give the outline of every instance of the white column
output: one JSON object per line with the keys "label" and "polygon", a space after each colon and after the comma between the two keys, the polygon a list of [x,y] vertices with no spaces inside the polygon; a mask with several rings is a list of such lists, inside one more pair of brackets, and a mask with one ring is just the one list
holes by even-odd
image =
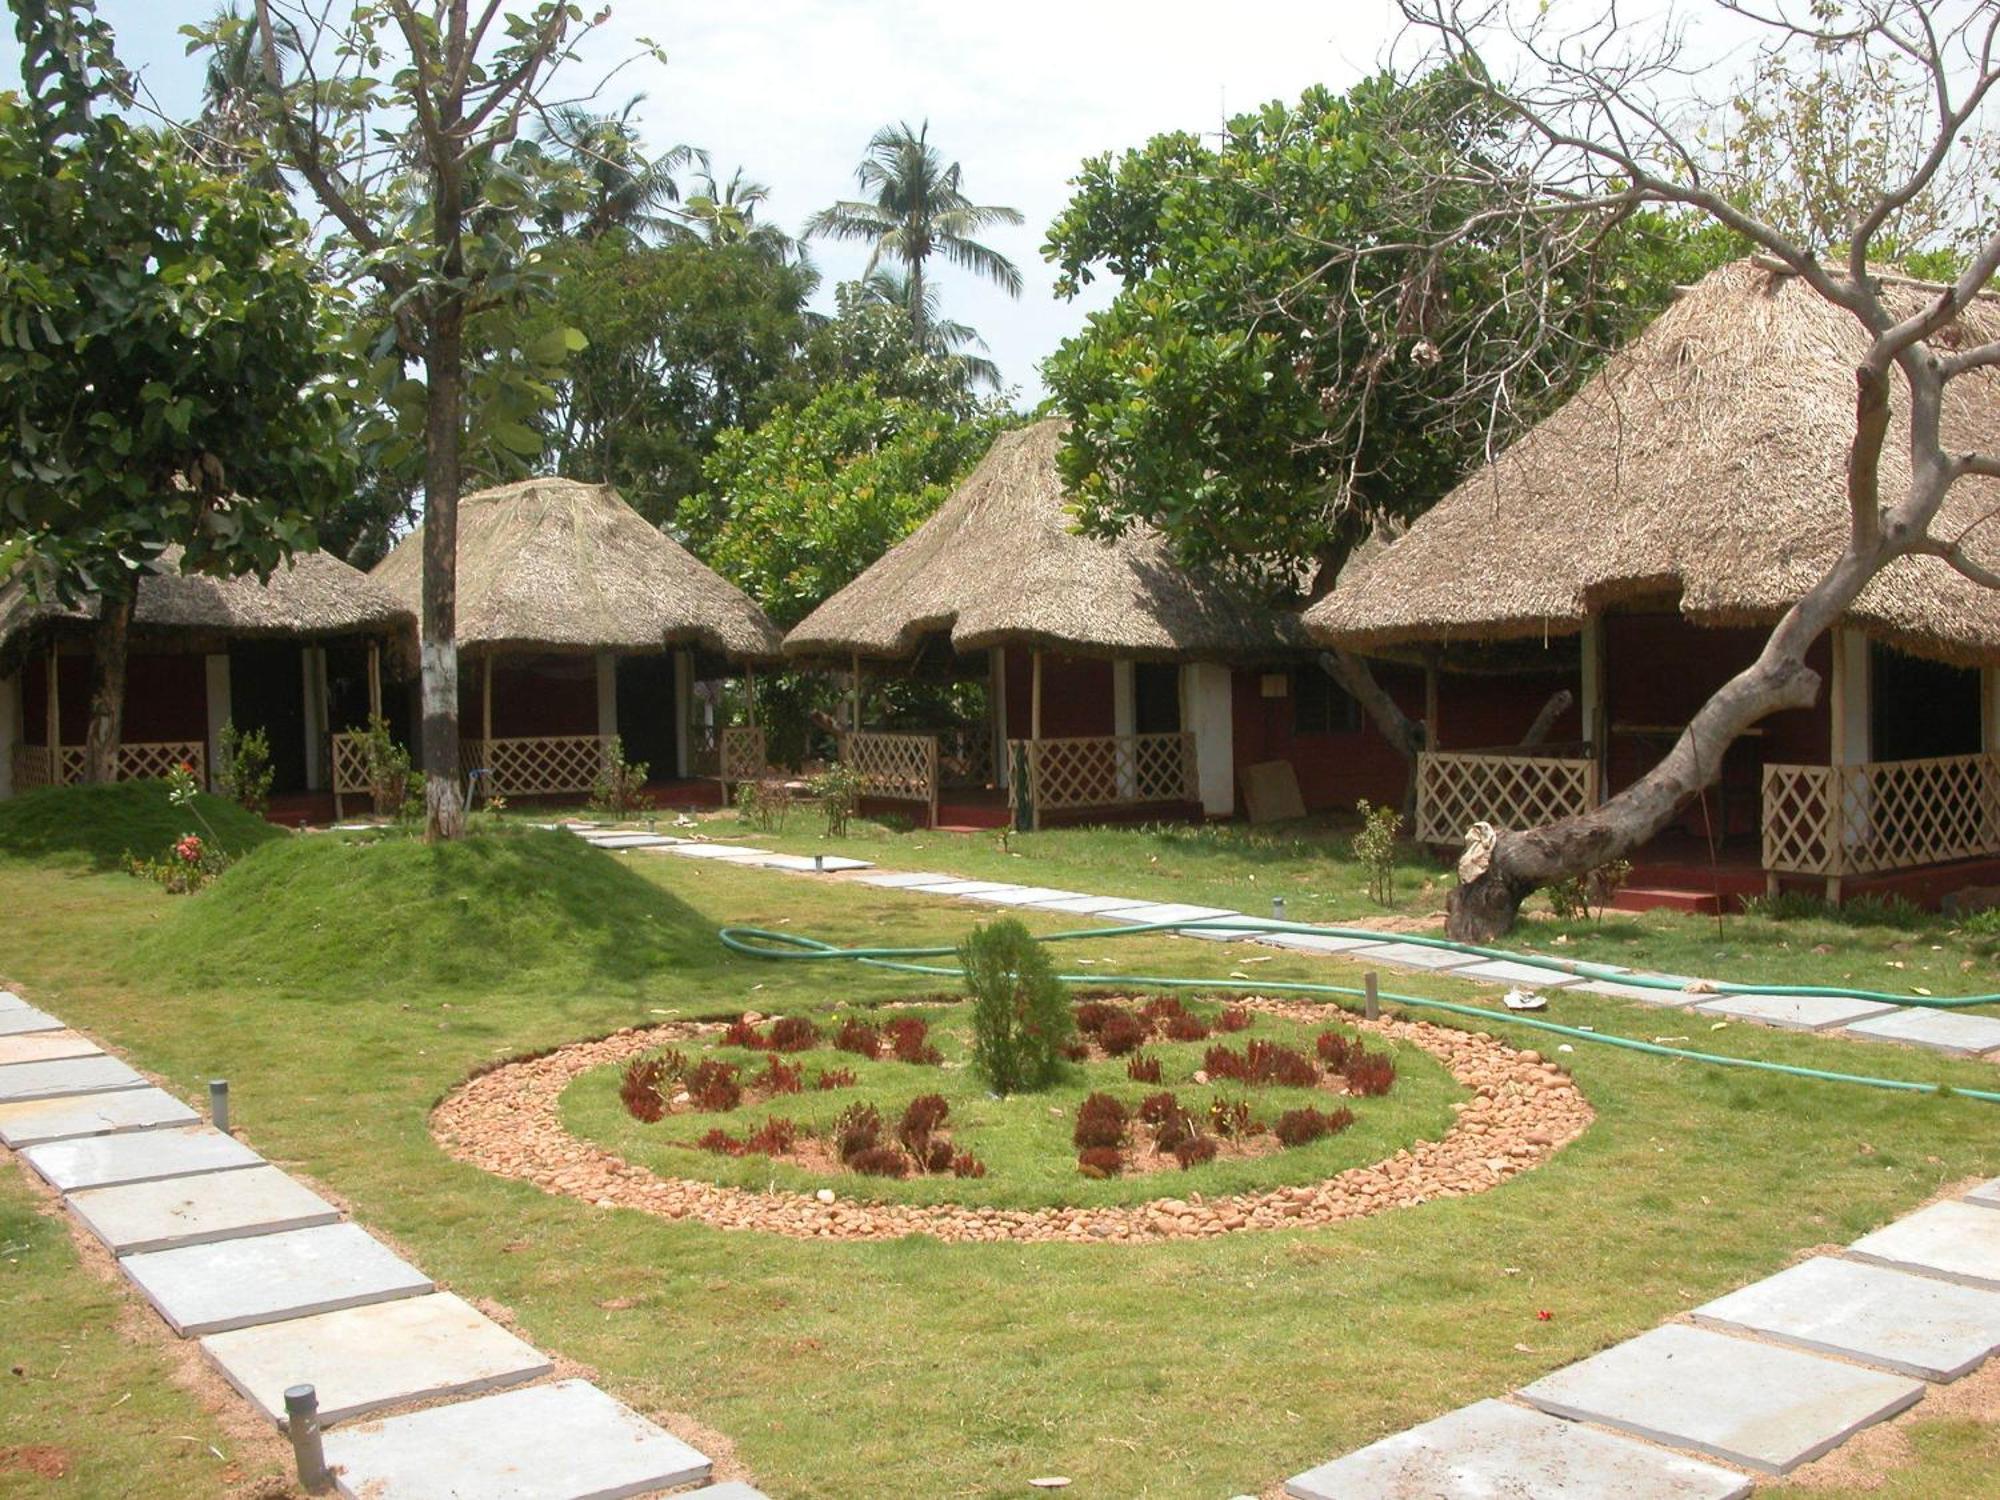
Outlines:
{"label": "white column", "polygon": [[1210,663],[1193,663],[1183,669],[1182,686],[1185,728],[1194,735],[1200,793],[1204,813],[1210,816],[1230,816],[1234,809],[1232,675],[1228,666]]}
{"label": "white column", "polygon": [[1833,665],[1830,704],[1834,764],[1855,765],[1871,760],[1871,697],[1869,639],[1859,631],[1837,627],[1832,634]]}
{"label": "white column", "polygon": [[15,747],[21,742],[21,725],[20,686],[18,674],[0,678],[0,800],[13,795],[13,763]]}
{"label": "white column", "polygon": [[686,650],[674,652],[675,732],[676,760],[675,773],[677,777],[687,777],[689,765],[689,740],[692,709],[693,669],[692,653]]}
{"label": "white column", "polygon": [[327,724],[327,692],[325,654],[321,647],[307,646],[302,648],[302,669],[305,718],[305,779],[308,790],[322,789],[328,785],[325,763]]}
{"label": "white column", "polygon": [[[1120,738],[1136,734],[1135,666],[1131,660],[1120,659],[1113,662],[1113,702],[1114,734]],[[1130,800],[1137,797],[1136,761],[1121,754],[1117,759],[1117,790],[1120,797]]]}
{"label": "white column", "polygon": [[597,732],[602,738],[618,734],[617,701],[617,657],[610,652],[598,652],[595,658],[597,711]]}
{"label": "white column", "polygon": [[211,785],[220,768],[222,729],[231,722],[232,710],[230,662],[227,653],[211,653],[204,657],[208,766]]}

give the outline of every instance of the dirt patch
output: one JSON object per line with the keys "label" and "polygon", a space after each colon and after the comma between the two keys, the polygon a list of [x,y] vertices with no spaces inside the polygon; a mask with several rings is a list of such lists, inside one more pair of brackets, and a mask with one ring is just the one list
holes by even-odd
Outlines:
{"label": "dirt patch", "polygon": [[[715,1032],[715,1027],[683,1022],[636,1028],[486,1070],[449,1094],[432,1114],[432,1135],[449,1155],[492,1173],[533,1183],[547,1192],[727,1229],[749,1229],[801,1238],[879,1240],[923,1233],[947,1241],[1103,1241],[1139,1243],[1331,1224],[1432,1200],[1484,1191],[1543,1162],[1586,1129],[1594,1114],[1568,1074],[1532,1051],[1519,1051],[1490,1034],[1386,1017],[1372,1022],[1342,1013],[1341,1024],[1419,1047],[1435,1056],[1472,1097],[1454,1106],[1458,1118],[1439,1140],[1419,1142],[1381,1162],[1348,1170],[1324,1182],[1213,1198],[1164,1198],[1133,1206],[1012,1210],[951,1205],[867,1204],[786,1191],[761,1192],[659,1175],[567,1132],[557,1106],[567,1084],[587,1070],[627,1061],[672,1041]],[[1333,1018],[1324,1006],[1258,999],[1240,1002],[1259,1012],[1312,1023]]]}
{"label": "dirt patch", "polygon": [[0,1473],[24,1473],[39,1479],[50,1481],[63,1479],[69,1473],[73,1460],[68,1450],[57,1445],[33,1444],[0,1448]]}

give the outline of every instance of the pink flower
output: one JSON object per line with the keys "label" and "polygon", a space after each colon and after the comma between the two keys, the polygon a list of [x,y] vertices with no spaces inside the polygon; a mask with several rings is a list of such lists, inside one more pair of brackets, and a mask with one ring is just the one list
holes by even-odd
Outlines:
{"label": "pink flower", "polygon": [[186,835],[174,847],[176,856],[186,864],[197,864],[202,857],[203,847],[200,838],[195,835]]}

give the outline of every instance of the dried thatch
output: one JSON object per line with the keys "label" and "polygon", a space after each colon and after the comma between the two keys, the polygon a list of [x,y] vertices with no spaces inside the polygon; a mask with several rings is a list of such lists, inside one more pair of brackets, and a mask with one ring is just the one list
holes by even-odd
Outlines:
{"label": "dried thatch", "polygon": [[[179,572],[180,549],[169,547],[142,581],[134,614],[134,641],[178,638],[196,640],[260,637],[322,638],[361,633],[402,635],[414,631],[415,616],[386,590],[337,557],[324,552],[300,553],[263,584],[253,575],[228,580]],[[37,601],[29,594],[25,573],[18,572],[0,587],[0,662],[13,662],[50,628],[84,627],[96,614],[94,605],[68,609]]]}
{"label": "dried thatch", "polygon": [[[636,513],[611,487],[542,477],[463,496],[458,509],[457,640],[464,647],[548,651],[652,651],[693,644],[729,659],[752,662],[777,658],[780,636],[755,603]],[[372,576],[412,608],[420,607],[423,533],[420,525],[378,565]]]}
{"label": "dried thatch", "polygon": [[[1349,573],[1305,617],[1315,638],[1358,648],[1381,648],[1422,640],[1488,640],[1573,633],[1593,610],[1641,599],[1678,607],[1693,622],[1715,625],[1769,623],[1815,582],[1846,542],[1845,462],[1853,428],[1854,369],[1865,345],[1857,323],[1797,280],[1739,261],[1713,273],[1674,304],[1562,407],[1443,499],[1394,544]],[[1865,631],[1919,654],[1960,662],[2000,659],[2000,600],[1934,559],[1904,559],[1875,579],[1848,618]],[[1954,381],[1945,419],[1946,442],[1991,447],[2000,435],[2000,379],[1979,375]],[[2000,482],[1961,480],[1937,529],[1946,534],[2000,503]],[[1893,429],[1882,463],[1883,495],[1893,499],[1908,479],[1908,452]],[[1967,315],[1968,335],[1984,340],[2000,334],[2000,310],[1984,302]],[[2000,537],[1981,561],[2000,564]]]}
{"label": "dried thatch", "polygon": [[1173,562],[1163,539],[1142,526],[1111,543],[1079,535],[1055,462],[1065,424],[1050,419],[1001,436],[968,478],[931,518],[793,629],[784,645],[793,657],[904,659],[916,654],[926,634],[944,631],[960,653],[1011,643],[1077,654],[1155,659],[1255,659],[1306,645],[1295,616],[1243,601],[1228,586],[1199,580]]}

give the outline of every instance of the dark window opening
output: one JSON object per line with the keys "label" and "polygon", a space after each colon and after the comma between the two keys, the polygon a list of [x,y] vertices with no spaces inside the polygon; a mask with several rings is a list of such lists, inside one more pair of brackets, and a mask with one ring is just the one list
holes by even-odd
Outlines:
{"label": "dark window opening", "polygon": [[1181,729],[1180,670],[1175,664],[1139,662],[1134,664],[1134,732],[1140,734],[1175,733]]}
{"label": "dark window opening", "polygon": [[1958,667],[1906,655],[1878,643],[1870,642],[1870,760],[1893,761],[1979,753],[1983,747],[1980,674],[1976,669]]}
{"label": "dark window opening", "polygon": [[1359,704],[1323,670],[1315,666],[1304,666],[1293,669],[1291,687],[1294,706],[1294,733],[1352,733],[1362,728]]}

